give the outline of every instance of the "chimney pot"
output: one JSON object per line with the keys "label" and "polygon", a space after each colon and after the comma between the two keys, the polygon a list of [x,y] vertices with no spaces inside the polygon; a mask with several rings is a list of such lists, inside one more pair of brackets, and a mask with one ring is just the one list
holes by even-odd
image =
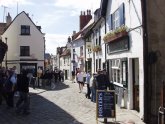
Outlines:
{"label": "chimney pot", "polygon": [[7,27],[12,21],[12,19],[9,12],[7,16],[6,15],[6,19]]}
{"label": "chimney pot", "polygon": [[68,43],[72,42],[71,41],[70,35],[68,38]]}

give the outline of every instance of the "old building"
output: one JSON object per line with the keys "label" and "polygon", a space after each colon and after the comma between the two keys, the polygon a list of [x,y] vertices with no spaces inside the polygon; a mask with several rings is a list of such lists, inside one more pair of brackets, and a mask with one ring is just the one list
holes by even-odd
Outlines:
{"label": "old building", "polygon": [[91,11],[89,10],[86,11],[88,12],[81,12],[80,19],[80,31],[76,33],[74,30],[72,37],[72,40],[70,44],[71,44],[71,71],[75,71],[77,69],[75,68],[80,68],[81,71],[85,71],[85,54],[86,50],[85,41],[83,38],[83,31],[87,28],[86,26],[90,21],[92,18]]}
{"label": "old building", "polygon": [[109,77],[111,82],[115,85],[115,89],[117,94],[117,104],[122,107],[129,109],[132,109],[138,111],[139,117],[143,118],[144,114],[144,71],[143,60],[144,62],[143,55],[143,36],[142,23],[141,2],[139,1],[134,1],[132,0],[128,1],[122,0],[118,0],[112,1],[114,0],[105,1],[107,0],[102,0],[101,5],[101,12],[102,16],[105,20],[106,26],[106,33],[103,37],[104,42],[106,45],[106,67],[109,73]]}
{"label": "old building", "polygon": [[28,15],[28,14],[23,11],[24,12],[19,13],[14,19],[6,28],[4,32],[2,34],[2,40],[7,43],[8,47],[8,50],[6,55],[6,59],[2,64],[3,66],[7,66],[9,68],[16,66],[19,74],[21,69],[32,69],[35,71],[35,75],[37,72],[37,68],[41,68],[44,69],[44,62],[45,44],[45,40],[44,33],[41,32],[41,28],[40,26],[36,26]]}

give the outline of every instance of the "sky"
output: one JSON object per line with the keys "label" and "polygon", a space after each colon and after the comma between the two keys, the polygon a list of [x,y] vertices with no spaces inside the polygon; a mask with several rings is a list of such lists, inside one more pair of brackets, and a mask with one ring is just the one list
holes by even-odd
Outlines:
{"label": "sky", "polygon": [[59,47],[65,46],[67,42],[68,37],[72,35],[73,31],[79,32],[79,18],[81,11],[87,11],[87,9],[91,9],[93,15],[94,11],[100,7],[100,1],[102,0],[0,0],[0,22],[5,22],[5,17],[7,14],[9,12],[13,20],[16,16],[16,15],[24,11],[29,14],[32,20],[37,26],[41,26],[42,28],[42,32],[45,33],[46,45],[46,52],[55,55],[56,53],[56,48]]}

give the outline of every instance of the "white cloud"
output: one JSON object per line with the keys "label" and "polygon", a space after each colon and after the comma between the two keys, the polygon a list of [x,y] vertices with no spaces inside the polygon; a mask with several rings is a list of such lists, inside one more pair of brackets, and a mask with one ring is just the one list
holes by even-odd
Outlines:
{"label": "white cloud", "polygon": [[72,15],[78,14],[77,15],[81,14],[80,13],[80,11],[84,11],[88,9],[92,10],[93,13],[97,8],[101,7],[100,6],[100,0],[55,0],[55,4],[53,4],[57,7],[61,7],[70,9],[71,7],[72,9],[72,13],[71,11]]}
{"label": "white cloud", "polygon": [[54,34],[47,34],[45,35],[46,41],[46,52],[54,55],[56,54],[56,48],[59,47],[66,46],[67,40],[67,39],[69,35]]}
{"label": "white cloud", "polygon": [[8,6],[9,5],[16,5],[18,2],[18,4],[29,5],[34,5],[34,3],[30,2],[27,0],[0,0],[0,5]]}
{"label": "white cloud", "polygon": [[47,13],[43,14],[38,23],[42,25],[42,27],[46,27],[56,24],[56,22],[60,21],[60,19],[64,16],[63,11],[55,11],[51,13]]}

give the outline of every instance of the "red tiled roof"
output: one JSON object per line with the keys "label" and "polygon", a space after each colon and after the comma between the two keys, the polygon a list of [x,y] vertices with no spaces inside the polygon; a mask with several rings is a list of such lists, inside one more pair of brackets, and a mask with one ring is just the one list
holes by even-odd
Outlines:
{"label": "red tiled roof", "polygon": [[62,56],[70,56],[71,54],[69,49],[65,49],[61,55]]}

